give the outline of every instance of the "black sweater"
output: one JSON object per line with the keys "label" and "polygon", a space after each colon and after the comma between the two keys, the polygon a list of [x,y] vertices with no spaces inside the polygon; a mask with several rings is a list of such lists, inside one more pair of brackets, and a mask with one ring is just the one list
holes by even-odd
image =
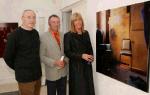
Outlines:
{"label": "black sweater", "polygon": [[30,82],[36,80],[40,78],[42,74],[41,73],[40,57],[39,54],[40,43],[39,36],[38,32],[34,29],[30,31],[24,29],[20,27],[16,30],[16,31],[11,33],[8,37],[8,39],[5,50],[4,55],[4,59],[7,65],[11,68],[15,70],[16,81],[17,80],[19,82]]}

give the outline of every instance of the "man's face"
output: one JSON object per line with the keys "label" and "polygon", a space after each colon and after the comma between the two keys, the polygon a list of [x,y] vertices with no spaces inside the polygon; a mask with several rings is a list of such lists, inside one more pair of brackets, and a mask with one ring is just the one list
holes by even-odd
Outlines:
{"label": "man's face", "polygon": [[51,30],[54,31],[58,31],[60,26],[60,19],[56,17],[52,17],[49,21],[49,25]]}
{"label": "man's face", "polygon": [[29,28],[33,28],[35,26],[36,22],[36,16],[34,12],[32,11],[28,11],[24,12],[24,13],[22,17],[22,22],[25,27]]}

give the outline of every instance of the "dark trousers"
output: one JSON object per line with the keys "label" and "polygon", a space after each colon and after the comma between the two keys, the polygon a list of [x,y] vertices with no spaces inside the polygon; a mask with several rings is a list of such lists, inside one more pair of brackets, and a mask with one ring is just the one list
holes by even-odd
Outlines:
{"label": "dark trousers", "polygon": [[67,77],[64,77],[58,80],[54,81],[52,81],[46,80],[47,87],[47,91],[48,95],[56,95],[56,91],[57,91],[57,95],[66,95],[66,89]]}

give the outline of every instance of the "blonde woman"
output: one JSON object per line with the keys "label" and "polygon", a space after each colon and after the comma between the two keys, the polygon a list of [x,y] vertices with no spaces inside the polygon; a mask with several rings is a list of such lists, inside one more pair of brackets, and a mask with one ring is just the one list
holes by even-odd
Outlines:
{"label": "blonde woman", "polygon": [[65,54],[69,59],[70,63],[69,61],[69,95],[95,95],[94,88],[93,80],[92,63],[94,58],[93,56],[93,52],[88,31],[84,30],[84,25],[82,17],[79,13],[74,13],[71,18],[71,30],[67,33],[65,34],[64,39],[64,50]]}

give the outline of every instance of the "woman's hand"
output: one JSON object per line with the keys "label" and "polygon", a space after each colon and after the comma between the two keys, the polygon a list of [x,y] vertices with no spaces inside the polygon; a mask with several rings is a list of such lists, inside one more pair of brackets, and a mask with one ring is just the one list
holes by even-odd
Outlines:
{"label": "woman's hand", "polygon": [[82,54],[82,59],[83,59],[89,62],[92,62],[94,59],[93,55],[86,54]]}

